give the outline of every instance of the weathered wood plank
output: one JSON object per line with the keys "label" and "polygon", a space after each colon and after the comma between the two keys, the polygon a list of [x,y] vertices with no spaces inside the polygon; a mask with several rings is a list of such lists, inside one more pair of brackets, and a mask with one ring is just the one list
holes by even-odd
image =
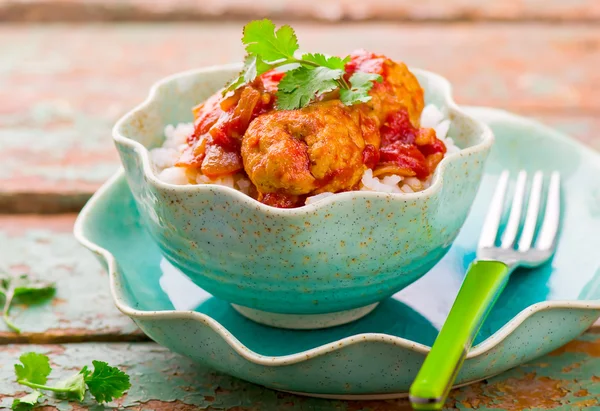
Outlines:
{"label": "weathered wood plank", "polygon": [[80,341],[114,341],[141,340],[145,339],[130,319],[120,313],[114,305],[109,291],[107,274],[89,251],[77,243],[72,234],[74,214],[49,217],[31,216],[0,216],[0,266],[13,275],[27,273],[37,278],[55,282],[57,289],[56,297],[48,304],[33,306],[26,309],[17,306],[12,311],[14,321],[24,331],[20,335],[13,333],[0,321],[0,345],[10,342],[23,342],[38,343]]}
{"label": "weathered wood plank", "polygon": [[581,0],[576,2],[507,0],[500,2],[492,0],[454,0],[441,2],[434,0],[376,0],[368,2],[357,0],[331,0],[326,2],[282,0],[255,0],[251,2],[243,2],[232,0],[216,0],[204,1],[186,0],[174,2],[166,0],[104,0],[7,0],[0,7],[0,20],[13,21],[116,21],[133,20],[137,21],[194,20],[221,18],[288,18],[308,20],[335,21],[351,20],[436,21],[569,21],[597,21],[600,17],[600,6],[596,0]]}
{"label": "weathered wood plank", "polygon": [[[20,354],[32,350],[45,353],[50,356],[54,369],[52,378],[66,377],[82,366],[90,364],[93,359],[106,361],[125,369],[131,376],[132,388],[127,395],[113,404],[128,410],[173,410],[184,411],[200,409],[237,411],[302,410],[352,410],[391,411],[410,410],[406,400],[351,402],[310,399],[273,391],[220,374],[193,363],[152,343],[77,344],[32,346],[26,345],[12,345],[0,351],[0,407],[9,407],[14,394],[23,395],[24,389],[13,382],[13,366]],[[446,409],[502,409],[508,411],[528,409],[533,410],[549,409],[572,410],[600,406],[600,335],[587,334],[549,355],[485,381],[452,392]],[[45,410],[66,409],[66,403],[50,399]],[[73,404],[73,409],[87,409],[88,403],[83,407]]]}
{"label": "weathered wood plank", "polygon": [[[242,53],[239,38],[242,23],[179,24],[86,26],[69,25],[53,26],[28,26],[6,25],[0,28],[0,87],[9,91],[0,94],[0,212],[52,212],[77,210],[95,189],[116,170],[118,161],[110,137],[110,128],[117,118],[144,98],[151,84],[165,75],[191,68],[240,60]],[[345,53],[356,47],[365,47],[441,73],[453,82],[458,103],[496,106],[539,117],[568,131],[592,146],[599,148],[600,79],[597,69],[600,65],[600,27],[532,25],[478,25],[466,24],[444,25],[396,25],[381,23],[328,25],[300,23],[296,26],[303,48],[333,53]]]}
{"label": "weathered wood plank", "polygon": [[[165,75],[191,68],[240,60],[243,52],[240,40],[242,22],[215,23],[202,22],[194,24],[64,25],[8,25],[0,28],[0,50],[5,57],[1,63],[3,83],[11,88],[10,98],[4,97],[1,102],[0,113],[15,127],[29,125],[32,119],[57,129],[79,120],[88,132],[102,123],[88,124],[90,118],[112,120],[144,96],[152,83]],[[419,25],[382,23],[347,24],[336,25],[295,23],[302,48],[335,54],[346,53],[358,47],[363,47],[384,53],[413,65],[440,72],[455,84],[455,95],[462,103],[499,106],[513,109],[580,110],[600,110],[600,102],[596,97],[600,82],[595,68],[600,61],[600,27],[579,25],[440,24],[423,24]],[[61,44],[60,53],[49,45]]]}

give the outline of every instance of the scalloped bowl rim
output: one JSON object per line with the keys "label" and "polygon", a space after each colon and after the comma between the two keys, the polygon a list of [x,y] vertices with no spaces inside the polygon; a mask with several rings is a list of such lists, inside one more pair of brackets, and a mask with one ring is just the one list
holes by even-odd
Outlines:
{"label": "scalloped bowl rim", "polygon": [[[307,350],[283,356],[264,356],[249,349],[221,324],[210,316],[199,312],[178,310],[154,311],[136,310],[124,302],[118,290],[117,282],[118,270],[116,259],[110,252],[91,241],[84,235],[84,228],[89,217],[95,208],[98,201],[111,186],[125,174],[122,169],[102,186],[84,207],[75,222],[74,231],[75,238],[84,246],[104,258],[109,268],[110,286],[112,296],[116,306],[123,314],[136,319],[168,320],[173,319],[198,321],[208,326],[224,340],[234,351],[247,360],[258,365],[271,366],[281,366],[304,362],[310,359],[337,351],[345,347],[362,342],[381,342],[394,345],[425,355],[430,351],[430,347],[404,338],[380,333],[364,333],[351,336]],[[598,300],[567,300],[545,301],[534,304],[524,309],[490,337],[469,351],[466,360],[484,355],[498,345],[520,326],[530,317],[539,312],[557,309],[567,309],[600,310],[600,299]],[[593,156],[600,162],[600,155],[584,145],[557,131],[535,121],[502,110],[480,107],[472,107],[477,111],[499,114],[515,122],[542,129],[553,138],[576,147]]]}
{"label": "scalloped bowl rim", "polygon": [[182,193],[217,192],[253,207],[267,215],[274,215],[297,216],[309,213],[330,204],[359,197],[368,198],[391,198],[406,202],[430,197],[441,189],[443,180],[443,175],[447,165],[465,155],[490,149],[494,141],[494,137],[490,128],[484,123],[467,114],[457,105],[452,96],[452,88],[448,80],[436,73],[416,68],[409,68],[412,72],[434,79],[436,83],[440,85],[445,105],[449,111],[467,118],[477,124],[482,130],[481,141],[469,147],[445,156],[435,169],[430,186],[421,191],[413,193],[393,193],[358,191],[349,191],[326,197],[318,201],[297,208],[285,209],[268,206],[237,190],[226,186],[210,184],[178,185],[167,183],[160,180],[153,171],[149,155],[149,150],[142,144],[124,135],[121,131],[124,125],[137,113],[145,110],[158,97],[160,89],[178,78],[225,70],[241,70],[242,66],[239,62],[225,65],[212,66],[185,71],[168,76],[154,84],[145,100],[118,120],[112,130],[112,135],[115,142],[131,148],[141,160],[145,181],[157,188],[165,190],[176,191]]}

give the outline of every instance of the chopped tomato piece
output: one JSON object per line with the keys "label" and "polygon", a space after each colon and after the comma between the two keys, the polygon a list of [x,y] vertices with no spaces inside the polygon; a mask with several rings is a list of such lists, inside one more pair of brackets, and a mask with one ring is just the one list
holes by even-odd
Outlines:
{"label": "chopped tomato piece", "polygon": [[239,153],[235,151],[227,151],[219,145],[215,144],[208,144],[206,150],[206,154],[203,160],[201,170],[203,174],[211,178],[232,174],[242,169],[243,167],[242,159]]}
{"label": "chopped tomato piece", "polygon": [[427,156],[438,153],[445,154],[447,150],[445,145],[444,142],[436,138],[433,142],[432,144],[428,144],[420,146],[419,145],[419,150],[426,156]]}
{"label": "chopped tomato piece", "polygon": [[382,146],[386,146],[395,142],[399,142],[407,144],[414,144],[418,130],[414,128],[410,121],[408,113],[404,110],[401,110],[390,114],[380,131],[381,135],[381,142]]}
{"label": "chopped tomato piece", "polygon": [[436,131],[432,128],[421,128],[417,130],[414,143],[418,146],[421,146],[433,144],[436,140]]}
{"label": "chopped tomato piece", "polygon": [[362,49],[354,51],[351,55],[351,60],[345,65],[345,70],[348,76],[349,77],[356,72],[361,72],[379,74],[385,77],[385,66],[386,56],[380,56]]}
{"label": "chopped tomato piece", "polygon": [[293,208],[302,205],[300,196],[278,193],[267,193],[265,194],[259,195],[259,201],[267,205],[279,208]]}
{"label": "chopped tomato piece", "polygon": [[216,93],[204,102],[193,108],[195,129],[193,134],[188,137],[188,143],[191,143],[197,140],[201,135],[206,134],[209,130],[217,121],[223,113],[220,107],[220,103],[222,98],[220,93]]}
{"label": "chopped tomato piece", "polygon": [[175,166],[184,166],[194,168],[200,168],[204,159],[207,142],[210,138],[207,136],[203,136],[192,144],[187,146],[180,157]]}
{"label": "chopped tomato piece", "polygon": [[278,89],[278,85],[282,78],[283,78],[286,73],[272,70],[261,75],[260,77],[262,80],[264,89],[270,93],[276,93]]}
{"label": "chopped tomato piece", "polygon": [[413,170],[416,177],[420,179],[426,178],[429,174],[429,168],[424,156],[414,144],[408,144],[397,141],[380,149],[380,164],[391,163],[401,168]]}
{"label": "chopped tomato piece", "polygon": [[379,162],[380,156],[379,150],[371,144],[367,144],[363,150],[362,154],[363,158],[363,162],[367,168],[373,169],[377,164]]}

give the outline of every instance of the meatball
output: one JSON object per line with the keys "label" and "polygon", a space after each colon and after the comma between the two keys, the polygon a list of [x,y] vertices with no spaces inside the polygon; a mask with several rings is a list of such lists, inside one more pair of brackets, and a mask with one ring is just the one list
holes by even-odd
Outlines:
{"label": "meatball", "polygon": [[420,127],[420,116],[424,106],[424,93],[416,77],[412,74],[404,63],[395,62],[384,56],[377,55],[363,50],[357,50],[351,54],[351,59],[346,66],[346,71],[349,76],[357,71],[380,74],[384,80],[380,83],[376,82],[370,92],[372,99],[359,109],[364,113],[366,107],[379,121],[380,126],[384,124],[390,114],[402,110],[407,110],[411,122],[414,127]]}
{"label": "meatball", "polygon": [[241,152],[245,171],[260,193],[280,193],[292,195],[303,195],[350,190],[358,184],[365,169],[362,155],[365,144],[361,129],[351,115],[349,110],[338,99],[314,104],[303,109],[297,110],[271,112],[258,117],[251,123],[242,140]]}

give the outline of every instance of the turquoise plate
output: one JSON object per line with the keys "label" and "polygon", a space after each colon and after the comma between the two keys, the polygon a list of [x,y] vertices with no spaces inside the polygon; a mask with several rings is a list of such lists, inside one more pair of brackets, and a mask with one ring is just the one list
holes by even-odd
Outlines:
{"label": "turquoise plate", "polygon": [[492,376],[557,348],[586,330],[600,315],[600,160],[600,156],[565,136],[532,121],[501,111],[483,108],[469,108],[468,112],[491,125],[497,139],[487,164],[485,176],[471,213],[457,240],[443,260],[421,279],[382,303],[373,313],[354,323],[324,330],[298,331],[270,328],[245,319],[228,304],[203,291],[162,258],[158,248],[143,229],[132,196],[121,172],[98,191],[82,212],[75,226],[75,234],[82,243],[97,254],[110,271],[111,287],[116,305],[121,311],[135,320],[142,330],[161,345],[234,376],[276,389],[318,396],[344,398],[390,398],[406,392],[446,316],[458,290],[468,264],[473,260],[480,227],[497,178],[501,170],[559,170],[564,178],[564,224],[556,255],[550,264],[535,270],[516,272],[483,327],[456,382],[464,384]]}

